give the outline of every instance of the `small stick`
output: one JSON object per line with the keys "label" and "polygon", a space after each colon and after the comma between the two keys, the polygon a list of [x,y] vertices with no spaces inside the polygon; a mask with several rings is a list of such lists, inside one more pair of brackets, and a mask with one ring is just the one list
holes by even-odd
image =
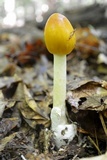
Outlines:
{"label": "small stick", "polygon": [[22,154],[21,156],[22,160],[27,160]]}
{"label": "small stick", "polygon": [[90,141],[94,146],[97,150],[99,154],[102,154],[99,148],[96,144],[89,135],[88,138]]}
{"label": "small stick", "polygon": [[105,124],[104,119],[102,115],[102,113],[99,113],[100,120],[103,128],[106,136],[107,136],[107,128]]}

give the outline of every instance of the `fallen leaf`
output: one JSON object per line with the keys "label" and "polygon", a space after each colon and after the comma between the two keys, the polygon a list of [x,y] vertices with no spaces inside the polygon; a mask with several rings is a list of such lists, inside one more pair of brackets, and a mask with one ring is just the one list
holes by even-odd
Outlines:
{"label": "fallen leaf", "polygon": [[76,31],[76,37],[77,41],[76,48],[80,53],[81,51],[81,57],[88,58],[91,56],[96,56],[98,53],[100,45],[100,41],[98,37],[96,37],[92,32],[91,34],[91,30],[87,27],[88,28],[78,28]]}
{"label": "fallen leaf", "polygon": [[6,77],[8,76],[0,77],[0,88],[7,87],[8,88],[14,83],[20,82],[21,80],[21,78],[15,74],[14,76]]}
{"label": "fallen leaf", "polygon": [[18,98],[19,102],[17,104],[20,111],[27,123],[34,128],[35,128],[37,124],[41,124],[45,126],[46,127],[48,127],[50,124],[49,112],[48,114],[45,110],[45,108],[40,109],[42,108],[40,108],[32,97],[25,84],[21,83],[19,83],[19,84],[14,95],[13,100],[15,97],[16,101]]}
{"label": "fallen leaf", "polygon": [[19,121],[18,118],[3,118],[0,122],[0,138],[1,140],[4,136],[8,135],[6,134],[8,133],[14,128],[18,125]]}
{"label": "fallen leaf", "polygon": [[27,42],[25,45],[25,50],[21,52],[20,53],[17,58],[17,60],[18,64],[23,65],[30,64],[34,64],[36,61],[37,60],[39,59],[41,54],[47,54],[48,52],[42,40],[40,39],[35,40],[37,41],[31,42],[33,43]]}
{"label": "fallen leaf", "polygon": [[[76,79],[69,85],[68,86],[69,90],[67,94],[67,100],[69,104],[70,104],[72,108],[73,107],[78,110],[89,110],[102,111],[107,109],[107,92],[106,88],[104,84],[104,81],[98,80],[90,80],[92,79],[86,80],[88,79],[80,80],[81,79],[77,80]],[[75,84],[75,85],[72,84],[76,83]],[[78,80],[78,84],[77,82]],[[70,88],[71,86],[71,90]]]}
{"label": "fallen leaf", "polygon": [[4,138],[0,140],[0,151],[3,151],[5,147],[7,144],[8,143],[14,138],[17,133],[15,133],[11,134],[11,135]]}

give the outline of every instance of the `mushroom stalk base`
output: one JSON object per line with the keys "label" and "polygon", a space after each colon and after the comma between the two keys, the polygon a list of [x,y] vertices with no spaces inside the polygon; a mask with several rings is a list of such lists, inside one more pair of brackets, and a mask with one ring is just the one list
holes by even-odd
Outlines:
{"label": "mushroom stalk base", "polygon": [[76,133],[76,126],[73,124],[69,124],[67,123],[66,112],[65,102],[66,96],[66,55],[61,56],[57,55],[54,55],[54,80],[53,97],[53,108],[51,112],[51,116],[52,130],[54,132],[54,136],[56,143],[57,147],[59,148],[63,145],[64,145],[73,139]]}

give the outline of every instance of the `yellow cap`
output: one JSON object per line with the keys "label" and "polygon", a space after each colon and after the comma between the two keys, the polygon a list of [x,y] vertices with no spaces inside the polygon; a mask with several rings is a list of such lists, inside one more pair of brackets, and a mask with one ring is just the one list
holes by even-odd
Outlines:
{"label": "yellow cap", "polygon": [[68,19],[63,15],[58,13],[55,13],[51,15],[48,19],[45,26],[44,33],[44,37],[46,45],[47,48],[50,53],[60,55],[66,55],[68,54],[74,49],[76,41],[75,32],[75,31],[72,26]]}

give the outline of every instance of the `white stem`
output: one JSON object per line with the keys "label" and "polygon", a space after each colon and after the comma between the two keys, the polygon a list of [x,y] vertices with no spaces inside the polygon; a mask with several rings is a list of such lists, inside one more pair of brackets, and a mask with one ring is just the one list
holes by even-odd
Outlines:
{"label": "white stem", "polygon": [[65,107],[66,91],[66,55],[61,56],[55,55],[54,56],[54,81],[53,96],[53,107],[61,107],[59,108],[64,109]]}
{"label": "white stem", "polygon": [[[57,55],[54,55],[54,80],[53,97],[53,109],[51,113],[52,127],[53,128],[57,126],[59,124],[65,124],[67,122],[66,117],[65,98],[66,100],[66,55],[61,56]],[[53,113],[54,111],[58,113]]]}
{"label": "white stem", "polygon": [[[65,145],[71,141],[74,137],[76,133],[76,126],[73,124],[69,124],[67,123],[66,112],[65,100],[66,98],[66,55],[62,56],[54,55],[54,80],[53,97],[53,107],[51,113],[51,125],[53,133],[54,131],[54,136],[57,147],[59,148],[63,145]],[[67,141],[69,142],[66,142]]]}

